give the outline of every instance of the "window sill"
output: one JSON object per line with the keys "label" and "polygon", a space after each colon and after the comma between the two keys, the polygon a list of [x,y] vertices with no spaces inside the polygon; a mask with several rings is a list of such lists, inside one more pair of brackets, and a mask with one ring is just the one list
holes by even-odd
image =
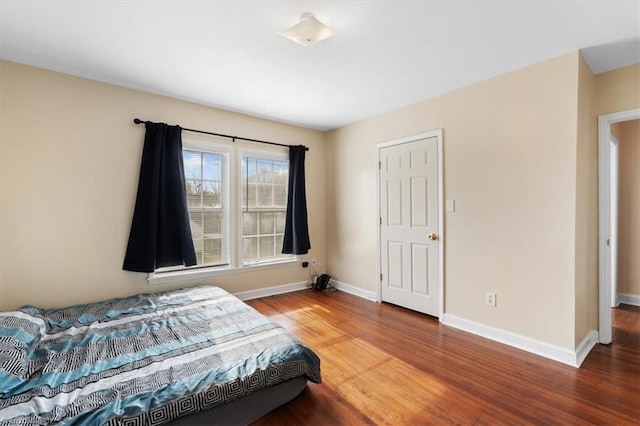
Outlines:
{"label": "window sill", "polygon": [[264,263],[258,263],[239,267],[209,268],[176,271],[156,273],[149,273],[147,280],[149,286],[199,279],[218,276],[231,275],[246,272],[268,269],[285,267],[294,265],[298,263],[298,258],[293,258],[274,262]]}

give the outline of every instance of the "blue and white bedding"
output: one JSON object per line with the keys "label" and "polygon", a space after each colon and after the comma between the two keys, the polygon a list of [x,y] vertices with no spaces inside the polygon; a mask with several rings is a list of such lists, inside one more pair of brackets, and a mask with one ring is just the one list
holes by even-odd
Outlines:
{"label": "blue and white bedding", "polygon": [[92,425],[157,425],[166,423],[183,415],[214,407],[264,388],[302,376],[316,383],[321,382],[319,358],[294,336],[230,294],[216,287],[198,287],[165,293],[147,294],[61,309],[44,310],[28,306],[13,312],[0,312],[0,425],[45,425],[54,423]]}

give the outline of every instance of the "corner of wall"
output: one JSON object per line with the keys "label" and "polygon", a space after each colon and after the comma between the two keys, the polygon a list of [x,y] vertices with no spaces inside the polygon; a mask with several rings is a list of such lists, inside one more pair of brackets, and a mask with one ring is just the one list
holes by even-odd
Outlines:
{"label": "corner of wall", "polygon": [[596,77],[580,54],[578,60],[577,98],[576,159],[575,256],[575,313],[574,336],[576,347],[593,329],[597,329],[598,312],[598,176],[596,94]]}
{"label": "corner of wall", "polygon": [[326,233],[326,252],[327,272],[334,276],[335,274],[336,257],[338,254],[338,249],[336,241],[337,236],[336,205],[335,199],[336,195],[335,185],[336,185],[334,165],[335,165],[335,130],[323,133],[326,156],[325,167],[326,183],[325,187],[326,203],[325,207],[326,213],[326,221],[325,225]]}

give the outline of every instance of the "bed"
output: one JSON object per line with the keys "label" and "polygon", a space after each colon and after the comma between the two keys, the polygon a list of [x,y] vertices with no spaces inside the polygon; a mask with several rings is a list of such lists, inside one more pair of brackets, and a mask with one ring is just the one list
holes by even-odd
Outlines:
{"label": "bed", "polygon": [[43,310],[29,305],[16,311],[0,313],[0,426],[56,424],[127,425],[247,424],[293,398],[305,388],[307,381],[321,383],[320,361],[316,354],[283,328],[220,288],[205,286],[163,293],[147,294],[60,309]]}

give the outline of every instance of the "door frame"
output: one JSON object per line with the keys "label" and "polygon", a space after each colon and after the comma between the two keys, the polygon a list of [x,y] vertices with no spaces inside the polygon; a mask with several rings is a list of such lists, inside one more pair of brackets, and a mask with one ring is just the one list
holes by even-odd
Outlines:
{"label": "door frame", "polygon": [[610,156],[611,124],[640,118],[640,108],[602,115],[598,116],[598,151],[599,213],[599,314],[599,344],[609,344],[612,340],[612,323],[611,306],[612,300],[611,266],[612,262],[611,253],[607,242],[610,238],[611,220],[611,201]]}
{"label": "door frame", "polygon": [[381,303],[381,287],[382,283],[380,276],[382,268],[381,255],[381,231],[379,219],[381,217],[380,200],[381,149],[388,147],[430,138],[437,138],[437,149],[438,181],[437,185],[438,191],[437,203],[438,217],[438,234],[439,238],[438,251],[438,265],[439,271],[437,284],[439,293],[438,312],[438,318],[442,323],[444,310],[444,246],[445,242],[444,233],[444,187],[443,182],[444,178],[443,167],[443,128],[388,141],[376,145],[376,162],[375,166],[377,171],[376,188],[376,208],[377,216],[376,221],[377,233],[377,275],[376,298],[377,302]]}
{"label": "door frame", "polygon": [[[611,259],[610,268],[610,275],[611,279],[610,284],[611,297],[610,304],[612,308],[618,306],[617,299],[617,266],[618,226],[618,219],[617,219],[619,199],[619,156],[618,152],[619,148],[619,142],[612,133],[610,136],[610,171],[609,175],[610,179],[610,228],[611,236],[609,246]],[[615,159],[611,156],[615,151]]]}

